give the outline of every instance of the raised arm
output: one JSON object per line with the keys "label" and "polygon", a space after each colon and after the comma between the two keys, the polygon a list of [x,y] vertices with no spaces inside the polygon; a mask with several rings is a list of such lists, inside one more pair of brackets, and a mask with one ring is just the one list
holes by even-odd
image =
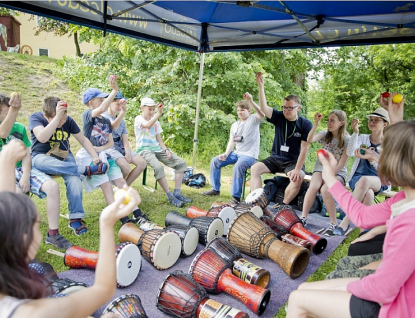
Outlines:
{"label": "raised arm", "polygon": [[105,97],[105,99],[100,106],[94,109],[93,110],[91,115],[92,117],[96,117],[103,113],[107,111],[111,103],[114,99],[118,91],[117,78],[117,76],[113,75],[112,74],[109,78],[109,83],[113,90],[112,91],[106,99]]}
{"label": "raised arm", "polygon": [[7,138],[9,135],[14,123],[16,122],[17,116],[19,111],[21,107],[21,95],[22,94],[16,93],[11,96],[9,103],[10,108],[4,120],[1,122],[0,127],[0,138]]}
{"label": "raised arm", "polygon": [[258,85],[259,93],[259,105],[260,109],[264,115],[268,118],[272,118],[273,109],[267,105],[267,103],[264,88],[264,83],[263,79],[262,74],[261,72],[258,72],[255,76]]}
{"label": "raised arm", "polygon": [[352,136],[351,136],[347,146],[347,155],[350,157],[354,156],[355,150],[359,148],[360,144],[359,139],[359,119],[356,118],[351,121],[351,128],[353,129],[353,133]]}
{"label": "raised arm", "polygon": [[245,100],[247,100],[250,104],[255,110],[256,111],[256,115],[257,119],[261,121],[265,116],[265,115],[262,111],[260,107],[254,102],[251,94],[247,92],[243,95],[243,96]]}
{"label": "raised arm", "polygon": [[12,139],[8,144],[3,146],[0,155],[0,165],[2,168],[0,171],[0,180],[1,178],[0,187],[0,192],[2,191],[15,192],[15,169],[16,163],[20,161],[25,157],[27,153],[27,149],[23,142],[16,139]]}
{"label": "raised arm", "polygon": [[309,143],[315,142],[323,138],[323,134],[319,133],[317,135],[315,134],[318,127],[320,123],[322,118],[322,114],[320,113],[316,113],[314,116],[314,123],[312,127],[312,128],[308,134],[307,141]]}
{"label": "raised arm", "polygon": [[164,107],[162,103],[158,103],[157,106],[157,113],[148,121],[144,121],[141,123],[141,127],[144,128],[148,129],[152,127],[155,123],[161,116],[163,111],[163,107]]}
{"label": "raised arm", "polygon": [[111,125],[113,130],[119,129],[118,128],[122,121],[125,115],[126,111],[126,105],[127,101],[125,99],[121,99],[119,102],[120,108],[121,106],[121,110],[120,112],[114,121],[111,120]]}
{"label": "raised arm", "polygon": [[56,110],[56,114],[54,118],[50,120],[47,126],[38,126],[34,127],[32,131],[36,137],[37,140],[42,143],[46,143],[52,136],[53,134],[56,130],[62,119],[66,114],[67,110],[67,107],[65,106],[66,102],[60,100],[57,104]]}

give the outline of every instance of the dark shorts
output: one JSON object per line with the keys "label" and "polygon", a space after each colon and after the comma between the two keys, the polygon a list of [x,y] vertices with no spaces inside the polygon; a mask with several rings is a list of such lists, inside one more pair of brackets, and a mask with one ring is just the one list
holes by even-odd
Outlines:
{"label": "dark shorts", "polygon": [[[282,162],[278,160],[273,157],[269,157],[261,161],[270,171],[272,173],[283,172],[287,174],[289,171],[294,170],[297,163],[296,161],[292,161]],[[303,165],[302,170],[304,170],[304,166]]]}
{"label": "dark shorts", "polygon": [[359,298],[353,295],[352,295],[350,300],[350,304],[349,306],[350,310],[350,314],[352,318],[376,318],[379,316],[379,312],[381,307],[378,303],[362,299]]}
{"label": "dark shorts", "polygon": [[[349,182],[349,186],[352,191],[354,191],[355,187],[355,186],[358,181],[362,176],[360,175],[356,176],[354,175]],[[381,187],[378,191],[374,193],[376,197],[379,193],[384,191],[388,189],[388,186],[386,185],[381,185]]]}

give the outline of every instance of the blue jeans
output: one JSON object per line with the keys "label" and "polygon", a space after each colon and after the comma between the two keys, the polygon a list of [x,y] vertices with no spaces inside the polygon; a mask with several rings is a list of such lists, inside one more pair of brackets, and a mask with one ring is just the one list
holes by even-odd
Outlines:
{"label": "blue jeans", "polygon": [[231,164],[235,164],[233,171],[231,190],[231,195],[234,197],[241,198],[243,182],[245,171],[258,161],[254,158],[249,156],[235,154],[233,151],[228,156],[225,161],[221,161],[218,156],[212,159],[210,165],[210,180],[213,190],[220,191],[221,184],[220,180],[221,176],[221,168]]}
{"label": "blue jeans", "polygon": [[72,153],[69,153],[65,161],[62,161],[53,157],[43,154],[39,154],[32,158],[32,165],[37,169],[49,175],[58,175],[63,178],[66,186],[66,194],[68,202],[69,219],[84,218],[85,214],[82,202],[83,189],[79,171],[79,166],[77,165]]}

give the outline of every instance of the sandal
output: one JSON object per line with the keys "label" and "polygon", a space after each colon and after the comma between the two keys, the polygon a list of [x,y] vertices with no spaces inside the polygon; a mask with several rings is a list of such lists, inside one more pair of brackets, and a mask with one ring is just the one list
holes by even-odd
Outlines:
{"label": "sandal", "polygon": [[86,166],[86,175],[90,180],[92,175],[101,175],[106,173],[108,169],[108,164],[100,162],[98,165],[90,166]]}
{"label": "sandal", "polygon": [[83,220],[75,220],[77,221],[70,222],[68,226],[69,228],[73,230],[76,235],[78,236],[82,234],[87,233],[88,230],[87,229]]}

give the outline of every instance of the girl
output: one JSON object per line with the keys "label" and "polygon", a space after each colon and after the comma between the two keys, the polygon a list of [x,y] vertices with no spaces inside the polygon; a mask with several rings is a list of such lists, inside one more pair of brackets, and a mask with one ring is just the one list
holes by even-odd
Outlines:
{"label": "girl", "polygon": [[[369,118],[368,127],[372,134],[359,134],[359,119],[353,119],[351,125],[353,132],[347,147],[347,155],[356,157],[349,176],[349,186],[353,192],[353,196],[359,201],[366,205],[372,205],[375,196],[379,193],[388,189],[388,185],[382,185],[377,172],[378,164],[376,160],[371,160],[363,159],[363,155],[369,155],[370,151],[360,148],[367,148],[377,153],[383,139],[383,132],[390,122],[387,110],[381,107],[377,109],[365,117]],[[343,235],[347,234],[350,223],[350,219],[346,216],[334,232],[337,235]]]}
{"label": "girl", "polygon": [[362,278],[350,278],[329,280],[302,284],[299,289],[290,294],[287,313],[287,317],[351,317],[355,318],[390,317],[410,318],[415,316],[415,256],[411,243],[415,229],[415,121],[408,121],[394,124],[385,131],[379,163],[378,174],[383,183],[389,182],[394,185],[402,186],[403,190],[397,193],[394,197],[376,205],[366,206],[354,198],[351,193],[340,184],[334,175],[337,163],[333,155],[328,154],[328,158],[318,155],[324,167],[323,172],[323,178],[333,196],[354,223],[361,227],[372,227],[386,224],[387,230],[383,250],[383,258],[381,264],[374,273]]}
{"label": "girl", "polygon": [[[344,111],[339,110],[335,110],[329,113],[327,127],[327,131],[322,131],[316,134],[316,131],[322,118],[321,113],[316,113],[314,117],[314,124],[308,135],[307,142],[311,143],[318,141],[322,144],[322,149],[333,154],[337,161],[336,172],[336,177],[344,186],[347,175],[347,169],[345,165],[348,157],[346,151],[347,145],[350,138],[346,130],[347,117]],[[327,236],[332,236],[337,223],[334,199],[327,190],[327,186],[322,179],[322,167],[321,162],[317,159],[309,187],[305,196],[301,219],[304,226],[307,224],[307,217],[318,192],[320,191],[330,218],[330,222],[329,227],[322,233]]]}
{"label": "girl", "polygon": [[[42,239],[39,227],[40,218],[35,206],[31,199],[25,195],[6,192],[0,192],[0,313],[0,317],[12,318],[27,317],[38,318],[57,317],[87,317],[111,299],[115,292],[116,286],[116,267],[114,236],[114,225],[117,220],[128,215],[141,201],[139,194],[130,187],[127,191],[131,200],[125,205],[121,204],[127,194],[121,196],[112,204],[108,206],[100,213],[100,236],[99,257],[96,268],[94,284],[90,287],[81,290],[62,298],[43,298],[46,294],[45,286],[38,274],[29,269],[29,262],[34,259]],[[9,171],[2,171],[2,181],[4,175],[14,173],[14,169]],[[5,190],[3,186],[0,190]]]}

